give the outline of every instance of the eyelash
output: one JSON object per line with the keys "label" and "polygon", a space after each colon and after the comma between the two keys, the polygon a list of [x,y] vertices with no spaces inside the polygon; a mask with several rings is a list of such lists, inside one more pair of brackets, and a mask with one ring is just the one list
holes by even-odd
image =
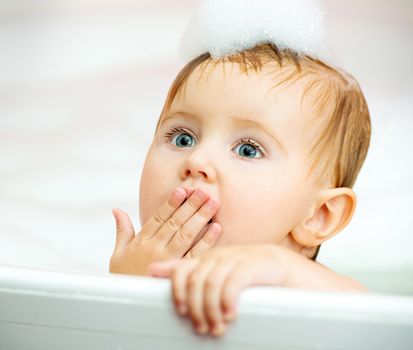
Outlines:
{"label": "eyelash", "polygon": [[[265,157],[266,153],[262,146],[260,145],[255,141],[250,138],[241,138],[233,148],[235,148],[240,145],[244,143],[248,144],[258,149],[258,151],[264,156],[260,158],[250,158],[253,159],[261,159]],[[172,137],[177,133],[179,132],[183,132],[188,134],[195,138],[193,134],[188,130],[184,128],[180,127],[174,127],[164,134],[165,139],[169,142],[170,142]],[[243,159],[247,158],[246,157],[242,157],[238,155],[237,156]]]}

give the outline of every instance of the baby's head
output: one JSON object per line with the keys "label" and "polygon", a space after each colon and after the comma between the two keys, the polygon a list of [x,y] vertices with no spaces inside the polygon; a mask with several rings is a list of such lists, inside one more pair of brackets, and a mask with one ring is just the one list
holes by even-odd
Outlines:
{"label": "baby's head", "polygon": [[208,54],[204,54],[189,62],[180,72],[170,88],[142,173],[140,189],[140,223],[146,222],[168,197],[175,187],[191,189],[201,188],[220,202],[220,208],[213,220],[222,226],[223,232],[216,245],[264,243],[283,245],[311,258],[315,258],[320,245],[343,229],[350,221],[356,205],[356,197],[352,188],[367,153],[370,136],[370,118],[366,102],[358,84],[351,76],[320,61],[287,49],[280,50],[273,44],[263,44],[237,54],[215,60]]}

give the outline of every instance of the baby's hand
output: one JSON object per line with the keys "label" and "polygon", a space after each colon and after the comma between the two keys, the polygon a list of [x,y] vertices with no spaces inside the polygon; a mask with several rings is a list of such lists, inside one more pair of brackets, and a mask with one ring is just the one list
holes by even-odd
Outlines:
{"label": "baby's hand", "polygon": [[180,259],[184,257],[196,257],[214,245],[221,233],[221,226],[217,223],[212,223],[199,241],[194,246],[194,242],[198,235],[218,209],[219,203],[211,199],[200,189],[195,190],[186,201],[186,191],[181,188],[177,188],[170,197],[143,226],[140,233],[136,235],[131,221],[128,215],[120,209],[113,209],[113,214],[116,220],[116,243],[109,267],[110,272],[118,273],[144,275],[148,274],[148,265],[154,262],[172,259]]}
{"label": "baby's hand", "polygon": [[204,334],[209,332],[216,337],[223,334],[229,322],[235,319],[237,299],[242,289],[248,286],[257,285],[284,285],[288,277],[287,265],[282,257],[283,248],[272,245],[246,245],[215,248],[194,259],[174,260],[151,264],[150,270],[153,277],[171,277],[173,299],[179,314],[189,316],[192,320],[194,328],[198,333]]}

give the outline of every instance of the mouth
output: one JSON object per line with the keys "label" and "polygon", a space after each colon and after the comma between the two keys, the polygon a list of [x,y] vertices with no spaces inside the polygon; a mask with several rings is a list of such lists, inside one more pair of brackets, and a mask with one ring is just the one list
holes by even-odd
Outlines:
{"label": "mouth", "polygon": [[[186,198],[187,200],[190,196],[195,190],[195,188],[188,188],[184,187],[184,189],[186,193]],[[216,222],[215,214],[208,222],[207,224],[212,224],[212,223]]]}

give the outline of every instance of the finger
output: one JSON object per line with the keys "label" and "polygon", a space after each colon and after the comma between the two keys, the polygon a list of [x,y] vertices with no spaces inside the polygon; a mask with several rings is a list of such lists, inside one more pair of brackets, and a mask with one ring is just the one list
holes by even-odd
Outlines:
{"label": "finger", "polygon": [[186,189],[185,187],[186,197],[187,198],[189,198],[191,194],[196,190],[194,189]]}
{"label": "finger", "polygon": [[167,201],[162,204],[161,206],[143,226],[141,232],[143,238],[151,238],[162,226],[180,206],[185,200],[186,196],[186,191],[181,188],[176,188],[170,196]]}
{"label": "finger", "polygon": [[[179,228],[175,234],[171,238],[167,246],[167,250],[171,252],[177,253],[183,256],[194,244],[199,236],[203,234],[202,232],[203,228],[207,229],[207,224],[217,211],[219,207],[219,203],[212,199],[208,199],[192,216],[183,226]],[[201,242],[197,249],[201,249],[206,242]],[[216,227],[214,226],[213,230],[215,233]],[[214,234],[210,232],[209,236]]]}
{"label": "finger", "polygon": [[197,189],[193,193],[172,215],[159,230],[157,234],[156,234],[159,240],[164,242],[165,246],[175,234],[178,230],[182,229],[181,227],[195,214],[208,198],[208,195],[201,190]]}
{"label": "finger", "polygon": [[204,294],[205,282],[211,271],[214,266],[215,262],[210,260],[203,260],[203,263],[198,264],[198,266],[189,274],[186,285],[187,289],[187,301],[188,313],[192,320],[195,329],[198,333],[203,334],[207,333],[209,329],[207,320],[205,315],[204,308]]}
{"label": "finger", "polygon": [[207,232],[203,236],[185,255],[184,258],[190,258],[199,257],[203,253],[213,247],[221,235],[222,231],[221,225],[217,223],[212,223],[214,224],[209,225]]}
{"label": "finger", "polygon": [[211,330],[211,334],[215,336],[219,336],[223,334],[225,330],[225,322],[223,312],[221,305],[221,300],[222,290],[227,277],[236,266],[236,260],[228,261],[224,264],[217,264],[211,271],[205,282],[204,297],[204,306],[205,314]]}
{"label": "finger", "polygon": [[115,208],[111,211],[116,221],[116,239],[115,250],[121,249],[127,245],[135,236],[135,233],[133,225],[127,213],[120,209]]}
{"label": "finger", "polygon": [[172,292],[174,303],[177,309],[178,313],[182,315],[186,315],[188,310],[187,303],[187,299],[186,286],[189,274],[193,271],[200,261],[197,259],[189,259],[187,260],[181,260],[182,263],[180,264],[173,270],[171,282],[172,282]]}
{"label": "finger", "polygon": [[224,320],[227,322],[233,321],[236,317],[236,308],[238,301],[239,295],[242,289],[253,284],[253,279],[254,269],[250,268],[244,264],[238,263],[227,277],[225,281],[222,289],[221,300],[221,308],[223,311],[224,316]]}
{"label": "finger", "polygon": [[153,277],[171,277],[174,270],[180,263],[183,260],[177,259],[173,259],[164,261],[161,262],[157,262],[150,264],[148,268],[149,272],[149,274]]}

